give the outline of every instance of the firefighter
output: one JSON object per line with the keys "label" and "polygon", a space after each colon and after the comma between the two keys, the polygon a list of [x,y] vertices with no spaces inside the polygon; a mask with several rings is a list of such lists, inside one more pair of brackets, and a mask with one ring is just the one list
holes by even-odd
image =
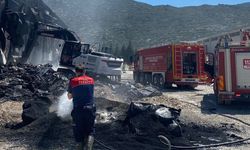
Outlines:
{"label": "firefighter", "polygon": [[89,77],[90,76],[85,75],[85,70],[84,66],[79,65],[75,68],[76,76],[77,77],[72,78],[70,81],[68,89],[68,97],[69,99],[73,99],[73,109],[71,113],[74,125],[73,126],[73,131],[74,137],[77,143],[77,149],[86,150],[92,150],[93,145],[94,141],[94,133],[95,127],[94,129],[95,115],[96,109],[94,99],[93,97],[94,93],[94,82],[93,78]]}

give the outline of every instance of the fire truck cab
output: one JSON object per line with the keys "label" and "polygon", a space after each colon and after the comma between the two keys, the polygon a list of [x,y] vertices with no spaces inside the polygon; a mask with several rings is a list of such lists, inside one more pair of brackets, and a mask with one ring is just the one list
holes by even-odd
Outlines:
{"label": "fire truck cab", "polygon": [[171,87],[174,83],[179,87],[190,87],[195,88],[199,84],[205,82],[207,78],[207,76],[204,70],[205,54],[204,48],[202,45],[196,44],[180,43],[182,44],[173,44],[157,47],[138,50],[135,56],[134,67],[134,78],[135,82],[139,82],[145,84],[152,84],[161,87]]}

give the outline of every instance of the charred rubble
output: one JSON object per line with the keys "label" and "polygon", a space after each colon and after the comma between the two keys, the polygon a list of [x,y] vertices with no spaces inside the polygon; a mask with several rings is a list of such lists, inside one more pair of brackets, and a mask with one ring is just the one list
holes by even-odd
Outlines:
{"label": "charred rubble", "polygon": [[22,101],[24,102],[23,106],[23,110],[22,117],[23,122],[19,124],[15,125],[7,125],[7,127],[14,128],[19,128],[26,125],[39,118],[49,114],[49,109],[51,105],[56,99],[59,96],[65,91],[68,81],[68,79],[61,74],[53,70],[51,65],[41,65],[35,66],[26,64],[25,66],[20,64],[16,66],[12,65],[0,66],[0,103],[11,100],[14,101]]}
{"label": "charred rubble", "polygon": [[54,26],[64,28],[66,28],[66,26],[60,18],[41,0],[0,0],[0,7],[0,64],[10,63],[16,61],[18,55],[19,62],[25,63],[28,59],[34,47],[41,47],[42,43],[41,41],[35,42],[39,38],[37,33],[42,28],[38,28],[40,24]]}
{"label": "charred rubble", "polygon": [[[182,136],[182,131],[179,122],[178,118],[179,118],[181,111],[180,109],[176,109],[162,105],[157,105],[146,103],[134,103],[132,102],[129,107],[128,112],[127,110],[127,115],[124,121],[124,125],[128,125],[130,133],[139,134],[145,134],[153,135],[162,132],[168,135],[170,135],[178,137]],[[147,124],[146,126],[144,125]]]}
{"label": "charred rubble", "polygon": [[[145,86],[139,83],[130,82],[122,83],[113,82],[113,83],[108,82],[104,82],[104,83],[97,80],[96,83],[97,84],[105,88],[104,86],[107,86],[112,89],[113,93],[112,94],[116,94],[120,96],[124,101],[129,102],[141,100],[143,98],[148,97],[161,96],[163,92],[156,87],[149,85]],[[104,92],[106,91],[102,91],[100,92]],[[110,93],[106,93],[107,94],[111,94]],[[105,93],[104,94],[102,95],[105,95]]]}
{"label": "charred rubble", "polygon": [[[24,102],[22,116],[22,122],[15,124],[6,124],[5,128],[20,129],[15,131],[18,133],[24,132],[31,137],[27,138],[32,140],[34,147],[39,147],[39,144],[46,145],[48,141],[57,139],[58,131],[61,128],[67,128],[67,138],[73,139],[72,135],[70,131],[71,126],[70,122],[65,121],[63,122],[61,118],[57,117],[56,114],[50,111],[51,105],[57,102],[59,97],[65,92],[69,80],[61,73],[53,70],[51,64],[41,65],[20,64],[14,65],[10,64],[0,66],[0,104],[6,101],[20,101]],[[122,139],[133,136],[136,138],[147,137],[154,139],[159,134],[172,137],[178,137],[182,135],[182,132],[178,118],[180,115],[181,110],[176,109],[161,105],[157,105],[145,103],[126,103],[127,98],[122,101],[114,101],[98,97],[96,100],[99,117],[99,123],[97,120],[96,128],[98,137],[103,137],[105,138],[104,142],[113,147],[114,145],[105,140],[109,138],[106,134],[103,134],[103,128],[107,128],[107,132],[114,132],[113,138],[118,137]],[[116,84],[114,85],[101,80],[96,81],[96,87],[105,85],[117,95],[122,92],[124,96],[128,96],[131,101],[136,101],[144,97],[150,97],[163,94],[160,91],[152,87],[126,83]],[[131,139],[132,144],[142,144],[135,140]],[[152,146],[160,147],[158,141]],[[56,130],[55,126],[59,126],[60,128]],[[48,137],[52,137],[47,139],[42,137]],[[64,133],[58,132],[61,134],[66,134]]]}

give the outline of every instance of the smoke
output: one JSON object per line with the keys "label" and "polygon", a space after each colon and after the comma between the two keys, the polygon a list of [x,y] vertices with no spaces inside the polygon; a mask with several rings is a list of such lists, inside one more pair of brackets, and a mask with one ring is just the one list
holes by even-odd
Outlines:
{"label": "smoke", "polygon": [[72,100],[69,100],[67,96],[67,92],[66,92],[61,96],[59,97],[59,101],[56,107],[57,107],[56,110],[57,116],[65,119],[70,117],[71,112],[73,108],[73,104]]}
{"label": "smoke", "polygon": [[[119,34],[122,29],[119,25],[124,23],[119,20],[125,21],[129,20],[127,18],[128,14],[124,15],[124,16],[119,14],[121,9],[127,13],[127,9],[126,6],[127,2],[122,2],[125,0],[76,0],[72,1],[66,0],[43,0],[68,26],[71,30],[75,31],[82,40],[86,43],[95,44],[99,43],[101,47],[104,44],[108,44],[105,46],[108,46],[117,40],[117,36],[124,37],[124,34]],[[112,33],[116,34],[115,37]],[[121,41],[116,41],[119,43]]]}
{"label": "smoke", "polygon": [[6,59],[4,54],[0,48],[0,65],[5,64],[6,64]]}

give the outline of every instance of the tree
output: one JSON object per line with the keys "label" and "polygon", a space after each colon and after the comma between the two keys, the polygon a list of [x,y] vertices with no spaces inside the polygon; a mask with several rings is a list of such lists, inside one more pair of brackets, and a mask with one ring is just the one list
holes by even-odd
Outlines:
{"label": "tree", "polygon": [[131,56],[132,58],[134,54],[134,50],[132,44],[132,43],[130,40],[127,46],[123,45],[121,49],[121,54],[124,59],[125,62],[129,64],[131,63]]}
{"label": "tree", "polygon": [[126,51],[126,47],[123,43],[120,53],[120,54],[124,59],[126,62],[126,58],[127,52]]}
{"label": "tree", "polygon": [[113,48],[112,54],[117,57],[120,56],[121,56],[121,52],[119,47],[118,44],[116,44],[114,50]]}
{"label": "tree", "polygon": [[125,59],[128,64],[132,63],[131,62],[131,57],[135,56],[134,55],[134,48],[133,48],[131,40],[130,39],[126,52],[127,50],[127,53]]}

